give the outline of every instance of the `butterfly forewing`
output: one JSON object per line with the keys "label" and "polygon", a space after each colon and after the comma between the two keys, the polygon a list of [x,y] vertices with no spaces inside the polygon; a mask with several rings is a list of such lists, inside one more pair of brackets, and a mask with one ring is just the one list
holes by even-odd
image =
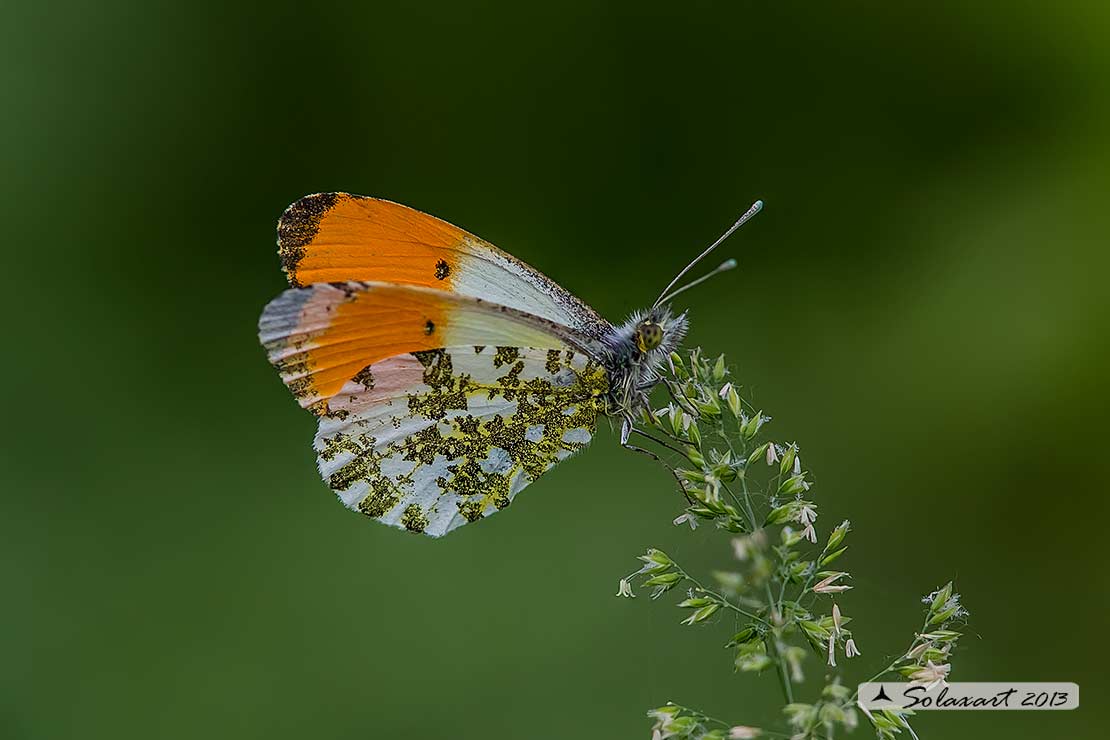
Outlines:
{"label": "butterfly forewing", "polygon": [[586,356],[572,350],[480,345],[434,349],[396,356],[373,364],[353,379],[330,401],[331,412],[321,420],[315,443],[321,474],[346,505],[384,523],[437,536],[506,507],[520,491],[546,471],[587,444],[594,433],[609,380],[604,369]]}
{"label": "butterfly forewing", "polygon": [[417,286],[479,298],[567,326],[586,336],[598,338],[609,324],[584,302],[531,266],[466,231],[433,216],[390,201],[344,193],[322,193],[304,197],[286,209],[278,224],[279,253],[288,279],[295,288],[318,283],[354,281],[377,281]]}

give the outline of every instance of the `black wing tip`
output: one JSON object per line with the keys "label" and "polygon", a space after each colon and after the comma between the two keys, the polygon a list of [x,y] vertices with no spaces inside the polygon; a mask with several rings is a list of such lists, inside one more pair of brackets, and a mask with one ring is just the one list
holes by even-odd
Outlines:
{"label": "black wing tip", "polygon": [[297,266],[305,255],[305,247],[312,242],[318,232],[321,220],[342,198],[349,197],[346,193],[333,192],[308,195],[291,204],[284,212],[278,221],[277,232],[278,250],[283,269],[293,287],[302,287],[296,277]]}

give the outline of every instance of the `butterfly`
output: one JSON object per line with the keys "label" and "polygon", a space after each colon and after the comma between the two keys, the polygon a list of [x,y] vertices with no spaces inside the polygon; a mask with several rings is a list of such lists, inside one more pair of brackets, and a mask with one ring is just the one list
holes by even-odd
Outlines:
{"label": "butterfly", "polygon": [[319,418],[314,444],[320,475],[346,506],[387,524],[437,537],[507,507],[524,487],[590,442],[601,416],[621,421],[621,443],[628,447],[636,413],[647,408],[648,393],[660,382],[662,368],[687,333],[688,317],[668,307],[673,296],[736,264],[732,259],[698,280],[669,293],[683,275],[762,207],[758,201],[723,235],[675,277],[652,306],[616,326],[544,274],[481,239],[442,220],[394,202],[344,193],[323,193],[302,197],[282,214],[277,229],[279,256],[290,287],[265,306],[259,321],[259,337],[269,359],[299,403]]}

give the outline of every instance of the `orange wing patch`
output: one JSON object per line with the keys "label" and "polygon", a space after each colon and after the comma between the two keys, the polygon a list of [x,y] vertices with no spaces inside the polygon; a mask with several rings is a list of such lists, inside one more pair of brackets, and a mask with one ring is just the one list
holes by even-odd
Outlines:
{"label": "orange wing patch", "polygon": [[347,381],[360,379],[360,373],[374,363],[400,355],[452,346],[503,346],[586,351],[567,327],[504,306],[425,287],[375,282],[347,282],[288,289],[267,305],[259,321],[259,336],[270,360],[301,405],[320,415],[329,413],[327,401],[339,393]]}
{"label": "orange wing patch", "polygon": [[278,222],[279,253],[290,284],[297,287],[320,283],[347,281],[381,281],[451,290],[451,272],[456,268],[460,247],[468,233],[439,219],[393,202],[342,193],[323,193],[304,197],[289,207]]}
{"label": "orange wing patch", "polygon": [[302,406],[318,414],[328,413],[326,401],[339,392],[345,383],[371,364],[400,354],[442,347],[449,312],[448,299],[429,292],[420,293],[383,287],[373,290],[362,289],[356,284],[318,285],[313,290],[287,291],[268,306],[260,323],[260,332],[271,361]]}

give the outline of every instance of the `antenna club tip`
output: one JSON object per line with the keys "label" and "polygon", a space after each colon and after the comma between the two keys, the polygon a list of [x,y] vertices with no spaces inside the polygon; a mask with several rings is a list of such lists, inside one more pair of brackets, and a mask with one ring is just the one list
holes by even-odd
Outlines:
{"label": "antenna club tip", "polygon": [[[748,209],[737,221],[733,228],[733,229],[737,228],[760,212],[763,206],[763,200],[756,200]],[[725,234],[726,238],[731,232],[731,230]]]}
{"label": "antenna club tip", "polygon": [[721,264],[717,269],[721,271],[730,270],[736,268],[738,264],[736,258],[730,258]]}

